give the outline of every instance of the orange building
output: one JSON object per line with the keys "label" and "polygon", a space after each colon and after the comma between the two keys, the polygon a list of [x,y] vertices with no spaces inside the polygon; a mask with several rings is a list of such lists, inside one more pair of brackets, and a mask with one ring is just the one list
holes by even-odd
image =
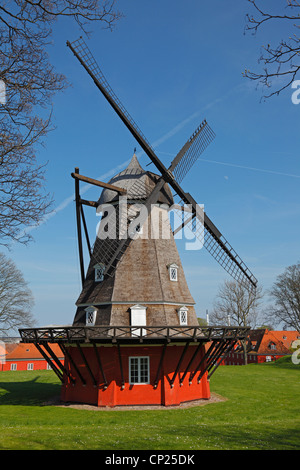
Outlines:
{"label": "orange building", "polygon": [[[49,362],[38,350],[33,343],[10,343],[0,342],[0,371],[19,371],[30,370],[28,371],[37,370],[45,370],[52,369]],[[51,344],[51,350],[59,359],[63,364],[64,360],[64,357],[61,350],[57,344]]]}
{"label": "orange building", "polygon": [[[291,347],[293,342],[300,339],[300,333],[296,331],[285,331],[287,330],[276,331],[265,329],[258,329],[254,330],[251,330],[247,344],[247,363],[261,363],[274,361],[284,356],[291,355],[292,351]],[[223,361],[223,365],[240,365],[244,364],[244,357],[240,347],[237,346],[236,349],[231,351]]]}

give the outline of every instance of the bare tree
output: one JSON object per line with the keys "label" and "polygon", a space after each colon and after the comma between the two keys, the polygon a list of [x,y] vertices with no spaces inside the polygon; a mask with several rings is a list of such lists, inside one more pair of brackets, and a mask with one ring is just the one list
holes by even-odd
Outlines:
{"label": "bare tree", "polygon": [[0,80],[1,88],[0,121],[0,244],[7,246],[13,240],[26,244],[32,237],[22,228],[38,224],[49,211],[52,200],[50,195],[45,193],[44,188],[45,165],[39,164],[36,159],[37,145],[43,143],[43,139],[52,128],[51,122],[52,100],[54,95],[68,86],[66,78],[55,71],[46,51],[51,43],[52,25],[61,17],[68,17],[79,25],[86,33],[88,24],[99,21],[106,28],[112,28],[121,15],[114,8],[114,0],[8,0],[0,3]]}
{"label": "bare tree", "polygon": [[299,31],[300,25],[300,2],[297,0],[283,0],[272,2],[270,8],[273,12],[268,12],[263,9],[263,1],[257,0],[247,0],[255,9],[254,15],[250,14],[246,15],[247,22],[246,29],[254,34],[267,23],[273,22],[282,23],[288,23],[290,27],[290,33],[287,38],[279,40],[277,45],[268,44],[262,47],[262,53],[258,61],[264,65],[263,71],[258,73],[245,70],[244,76],[252,80],[260,82],[267,88],[271,88],[274,80],[276,89],[263,97],[267,98],[277,95],[283,90],[291,85],[298,75],[300,68],[300,35]]}
{"label": "bare tree", "polygon": [[284,273],[278,276],[270,291],[271,298],[273,299],[274,303],[275,304],[268,309],[268,318],[272,321],[276,321],[283,324],[284,327],[294,329],[300,332],[300,262],[290,266],[285,269]]}
{"label": "bare tree", "polygon": [[31,326],[34,320],[31,313],[32,308],[34,304],[32,294],[25,281],[22,274],[17,268],[13,261],[6,257],[4,254],[0,253],[0,331],[2,334],[20,327]]}
{"label": "bare tree", "polygon": [[[263,295],[262,289],[259,285],[255,290],[248,290],[240,284],[235,281],[225,281],[220,287],[215,301],[213,310],[210,317],[211,319],[211,323],[218,325],[229,325],[246,326],[254,328],[256,326],[258,315],[258,308]],[[244,354],[244,363],[247,363],[246,341],[242,340],[241,344]]]}
{"label": "bare tree", "polygon": [[262,293],[262,289],[259,285],[255,290],[248,290],[239,283],[235,281],[226,281],[220,286],[214,305],[213,311],[210,317],[212,322],[216,324],[228,324],[228,320],[229,316],[231,325],[244,326],[248,326],[255,327],[257,322],[258,308],[263,295]]}

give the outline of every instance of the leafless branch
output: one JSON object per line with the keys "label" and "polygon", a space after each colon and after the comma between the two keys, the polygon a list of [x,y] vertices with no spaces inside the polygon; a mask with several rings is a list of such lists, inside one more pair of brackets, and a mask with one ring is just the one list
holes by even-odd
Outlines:
{"label": "leafless branch", "polygon": [[13,261],[6,257],[4,254],[0,253],[0,332],[4,333],[10,330],[26,326],[31,326],[34,320],[31,313],[32,308],[34,303],[32,294],[25,281],[22,274],[17,268]]}
{"label": "leafless branch", "polygon": [[99,23],[105,28],[112,29],[122,14],[115,9],[115,0],[13,0],[0,3],[0,80],[4,82],[6,87],[6,104],[0,104],[0,244],[8,246],[11,240],[26,243],[32,238],[24,230],[28,225],[37,224],[50,211],[52,199],[44,190],[45,182],[45,166],[37,161],[37,149],[49,131],[53,129],[51,123],[52,101],[54,95],[58,92],[65,90],[68,85],[66,78],[55,70],[49,59],[47,52],[52,36],[52,25],[61,17],[66,17],[75,22],[88,34],[88,25]]}
{"label": "leafless branch", "polygon": [[256,73],[246,69],[243,75],[252,80],[257,81],[270,90],[275,81],[275,90],[263,96],[265,99],[275,95],[279,95],[284,89],[288,88],[297,77],[300,67],[300,38],[298,34],[298,30],[300,26],[300,3],[296,0],[281,0],[281,2],[276,2],[275,7],[278,10],[274,13],[266,12],[259,6],[259,0],[247,0],[254,7],[257,17],[247,13],[246,18],[247,24],[245,30],[256,34],[263,25],[268,22],[279,21],[290,21],[291,29],[295,27],[295,31],[288,38],[280,40],[276,46],[267,45],[262,47],[262,53],[258,61],[264,65],[263,71]]}
{"label": "leafless branch", "polygon": [[220,287],[216,298],[213,311],[211,315],[211,321],[216,324],[220,324],[225,325],[229,316],[232,323],[239,326],[255,326],[258,312],[258,307],[263,296],[262,289],[259,285],[255,291],[249,291],[240,284],[234,281],[225,281]]}
{"label": "leafless branch", "polygon": [[300,263],[287,267],[283,274],[278,276],[270,291],[271,297],[275,304],[269,308],[268,314],[269,318],[278,322],[283,323],[286,327],[295,329],[300,332]]}

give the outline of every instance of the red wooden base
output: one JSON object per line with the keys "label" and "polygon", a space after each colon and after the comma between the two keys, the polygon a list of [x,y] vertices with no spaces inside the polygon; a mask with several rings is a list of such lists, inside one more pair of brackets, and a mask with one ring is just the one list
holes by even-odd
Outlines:
{"label": "red wooden base", "polygon": [[[206,371],[198,384],[198,377],[206,363],[192,376],[205,352],[205,345],[201,346],[194,360],[190,362],[198,346],[197,344],[191,344],[185,348],[185,344],[170,344],[164,349],[164,345],[138,345],[134,346],[122,345],[118,349],[117,345],[97,345],[98,356],[92,344],[81,344],[80,347],[72,345],[66,347],[67,353],[65,364],[69,377],[65,374],[61,392],[61,400],[65,402],[73,402],[112,407],[119,405],[163,405],[167,406],[178,405],[183,402],[199,399],[210,399],[210,393],[209,384]],[[150,375],[149,384],[139,383],[130,384],[129,373],[129,358],[134,356],[141,357],[149,357]],[[187,372],[181,384],[180,381],[187,370]],[[103,375],[99,363],[99,357],[102,367]],[[70,377],[74,379],[72,384]]]}

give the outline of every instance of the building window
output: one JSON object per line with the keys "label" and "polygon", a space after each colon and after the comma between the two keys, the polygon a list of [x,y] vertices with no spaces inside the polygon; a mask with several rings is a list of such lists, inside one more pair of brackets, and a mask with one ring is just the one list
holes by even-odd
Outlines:
{"label": "building window", "polygon": [[177,282],[178,280],[178,265],[174,263],[173,263],[169,265],[168,264],[169,276],[170,280],[174,282]]}
{"label": "building window", "polygon": [[52,370],[52,368],[50,364],[48,362],[47,365],[46,370]]}
{"label": "building window", "polygon": [[10,370],[13,371],[17,370],[17,364],[16,363],[12,363],[10,367]]}
{"label": "building window", "polygon": [[182,325],[183,326],[188,324],[188,308],[184,306],[178,310],[179,320],[180,325]]}
{"label": "building window", "polygon": [[[146,307],[138,304],[130,308],[131,314],[131,326],[137,326],[143,327],[141,326],[146,326]],[[131,331],[132,336],[141,336],[139,335],[145,336],[146,332],[145,328],[136,328]]]}
{"label": "building window", "polygon": [[93,326],[95,325],[97,310],[95,307],[91,306],[85,309],[86,313],[86,325],[89,326]]}
{"label": "building window", "polygon": [[268,345],[269,349],[273,350],[276,350],[276,344],[274,343],[269,343],[269,347]]}
{"label": "building window", "polygon": [[171,268],[170,269],[170,280],[173,281],[177,281],[177,268],[173,267]]}
{"label": "building window", "polygon": [[129,383],[132,384],[149,384],[150,382],[150,376],[149,357],[129,357]]}
{"label": "building window", "polygon": [[95,271],[95,282],[101,282],[105,279],[104,278],[105,265],[101,263],[100,264],[96,264],[94,267]]}
{"label": "building window", "polygon": [[34,368],[34,364],[32,363],[28,363],[27,366],[27,370],[33,370]]}

